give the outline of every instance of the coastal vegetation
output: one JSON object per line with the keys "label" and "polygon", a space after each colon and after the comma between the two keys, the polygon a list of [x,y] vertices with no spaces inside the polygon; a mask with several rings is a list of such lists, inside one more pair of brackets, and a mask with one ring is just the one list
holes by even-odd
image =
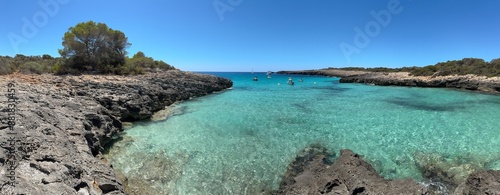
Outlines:
{"label": "coastal vegetation", "polygon": [[414,76],[432,76],[463,75],[472,74],[482,76],[492,77],[496,76],[500,76],[500,58],[494,59],[489,62],[479,58],[464,58],[460,60],[453,60],[445,62],[440,62],[434,65],[430,65],[422,67],[417,67],[387,68],[383,67],[369,68],[355,67],[337,68],[343,70],[359,71],[378,72],[408,72]]}
{"label": "coastal vegetation", "polygon": [[9,74],[16,72],[27,74],[40,74],[44,73],[63,74],[80,74],[84,73],[103,74],[118,74],[122,75],[137,74],[142,74],[149,71],[165,70],[176,69],[164,61],[154,59],[145,55],[142,51],[137,52],[132,58],[128,57],[126,49],[131,45],[123,32],[109,28],[105,23],[97,23],[93,21],[89,21],[80,23],[70,28],[64,35],[62,44],[63,48],[58,50],[61,57],[53,57],[47,54],[40,56],[27,56],[19,54],[13,57],[7,56],[0,56],[0,75]]}

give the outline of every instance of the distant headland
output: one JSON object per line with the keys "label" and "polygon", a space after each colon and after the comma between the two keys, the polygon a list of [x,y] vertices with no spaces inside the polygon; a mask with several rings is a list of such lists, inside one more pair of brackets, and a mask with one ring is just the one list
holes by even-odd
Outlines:
{"label": "distant headland", "polygon": [[403,86],[426,87],[432,87],[453,88],[492,93],[500,93],[500,59],[495,59],[490,62],[486,62],[482,59],[474,58],[463,58],[465,59],[443,62],[423,67],[384,68],[383,67],[375,68],[360,68],[356,67],[338,68],[328,68],[316,70],[288,71],[279,71],[278,74],[296,74],[315,75],[340,77],[340,83],[361,83],[385,86]]}

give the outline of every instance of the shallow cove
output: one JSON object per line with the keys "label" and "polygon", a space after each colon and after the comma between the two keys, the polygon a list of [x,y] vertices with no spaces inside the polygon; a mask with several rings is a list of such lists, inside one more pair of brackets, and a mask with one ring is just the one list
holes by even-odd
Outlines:
{"label": "shallow cove", "polygon": [[[360,84],[340,84],[338,78],[293,75],[296,85],[286,85],[289,75],[273,75],[270,80],[262,73],[210,73],[234,80],[233,89],[219,94],[199,98],[176,105],[172,108],[176,114],[161,122],[141,123],[126,131],[126,138],[114,145],[108,156],[115,169],[121,170],[129,179],[129,184],[140,183],[151,185],[147,190],[172,194],[257,194],[277,188],[287,166],[299,151],[310,144],[319,143],[335,151],[345,147],[363,155],[385,178],[411,178],[422,180],[422,175],[415,162],[422,153],[437,154],[447,161],[458,161],[463,164],[472,164],[481,168],[500,169],[500,122],[500,96],[489,95],[445,89],[371,86]],[[253,76],[259,76],[259,81],[252,81]],[[298,82],[301,76],[304,82]]]}

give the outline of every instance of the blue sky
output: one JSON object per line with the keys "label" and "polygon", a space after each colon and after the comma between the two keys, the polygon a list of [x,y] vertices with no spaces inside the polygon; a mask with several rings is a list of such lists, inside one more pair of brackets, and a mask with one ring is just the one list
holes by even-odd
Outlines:
{"label": "blue sky", "polygon": [[500,1],[492,0],[464,1],[384,0],[285,0],[164,0],[150,1],[86,0],[44,0],[26,1],[4,0],[0,9],[0,55],[14,55],[18,53],[29,55],[48,54],[59,57],[57,50],[61,48],[62,37],[69,27],[91,20],[105,23],[110,27],[124,32],[132,46],[128,50],[130,56],[141,50],[147,55],[164,61],[183,70],[198,71],[267,71],[313,69],[350,66],[379,67],[423,66],[443,61],[473,57],[489,60],[500,57]]}

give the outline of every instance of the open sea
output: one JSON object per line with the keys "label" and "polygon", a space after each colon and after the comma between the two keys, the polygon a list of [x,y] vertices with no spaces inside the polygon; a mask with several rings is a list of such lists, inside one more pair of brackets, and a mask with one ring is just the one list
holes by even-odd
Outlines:
{"label": "open sea", "polygon": [[[206,73],[228,78],[234,81],[233,89],[176,104],[168,108],[169,114],[166,120],[155,122],[139,122],[125,132],[123,140],[115,144],[107,156],[114,168],[124,173],[129,179],[129,183],[142,182],[169,194],[257,194],[278,188],[281,178],[287,167],[299,151],[312,144],[321,144],[339,154],[340,149],[348,148],[361,155],[386,179],[413,178],[419,181],[425,181],[415,162],[417,154],[433,154],[441,156],[445,161],[461,164],[468,164],[485,169],[500,169],[500,96],[482,94],[449,89],[371,86],[363,84],[351,84],[339,83],[339,78],[273,74],[269,80],[264,73]],[[295,85],[287,85],[288,76],[294,77]],[[253,76],[258,76],[259,81],[252,81]]]}

